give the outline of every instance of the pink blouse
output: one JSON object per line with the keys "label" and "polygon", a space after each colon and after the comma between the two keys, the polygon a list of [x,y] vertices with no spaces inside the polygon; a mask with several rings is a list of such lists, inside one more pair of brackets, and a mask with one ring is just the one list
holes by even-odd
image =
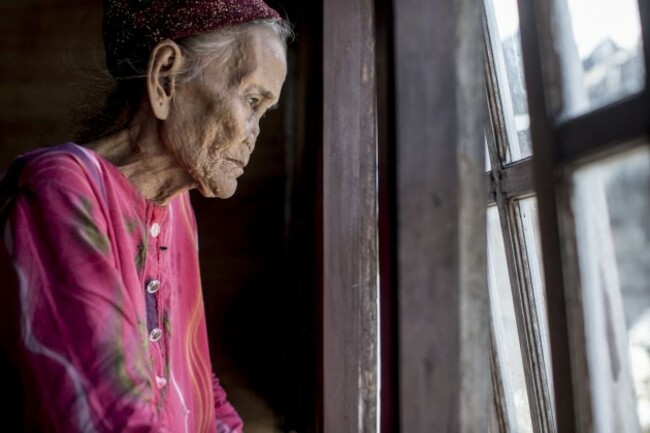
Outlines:
{"label": "pink blouse", "polygon": [[38,431],[63,433],[86,432],[226,433],[242,431],[243,425],[211,370],[198,260],[196,223],[187,192],[177,196],[165,207],[147,202],[117,168],[90,151],[71,142],[29,154],[19,179],[17,196],[5,231],[4,240],[13,265],[16,283],[4,288],[0,313],[8,320],[15,316],[10,350],[20,367],[26,391],[27,422]]}

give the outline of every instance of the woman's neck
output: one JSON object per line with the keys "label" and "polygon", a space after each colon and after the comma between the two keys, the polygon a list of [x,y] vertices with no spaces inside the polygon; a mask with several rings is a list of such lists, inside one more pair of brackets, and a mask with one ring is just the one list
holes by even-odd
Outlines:
{"label": "woman's neck", "polygon": [[99,140],[89,143],[86,147],[94,151],[118,168],[136,188],[144,198],[153,203],[160,205],[165,205],[175,196],[195,187],[195,183],[184,168],[179,165],[176,160],[158,139],[155,133],[147,133],[147,129],[140,127],[135,121],[129,128],[115,133]]}

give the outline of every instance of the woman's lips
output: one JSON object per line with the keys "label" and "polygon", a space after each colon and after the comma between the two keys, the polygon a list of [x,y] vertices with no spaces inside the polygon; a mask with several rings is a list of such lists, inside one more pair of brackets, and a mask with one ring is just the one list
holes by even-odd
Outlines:
{"label": "woman's lips", "polygon": [[245,165],[242,161],[235,159],[230,158],[226,158],[227,161],[234,165],[233,169],[229,171],[235,176],[239,176],[243,174]]}

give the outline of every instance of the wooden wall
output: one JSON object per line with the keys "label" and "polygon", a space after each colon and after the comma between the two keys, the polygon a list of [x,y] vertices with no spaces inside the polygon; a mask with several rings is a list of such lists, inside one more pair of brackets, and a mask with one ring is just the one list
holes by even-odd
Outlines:
{"label": "wooden wall", "polygon": [[0,29],[3,35],[0,39],[0,158],[0,167],[4,168],[15,154],[33,148],[56,143],[69,139],[66,129],[70,121],[71,110],[77,105],[88,82],[87,73],[103,63],[103,54],[100,29],[100,3],[96,1],[36,0],[5,0],[0,5]]}

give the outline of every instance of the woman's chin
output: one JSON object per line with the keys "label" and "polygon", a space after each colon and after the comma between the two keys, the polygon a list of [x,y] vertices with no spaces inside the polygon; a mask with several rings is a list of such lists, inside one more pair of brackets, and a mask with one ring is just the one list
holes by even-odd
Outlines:
{"label": "woman's chin", "polygon": [[207,198],[217,198],[226,199],[231,197],[235,194],[237,187],[237,179],[232,179],[220,182],[200,183],[199,190],[202,195]]}

